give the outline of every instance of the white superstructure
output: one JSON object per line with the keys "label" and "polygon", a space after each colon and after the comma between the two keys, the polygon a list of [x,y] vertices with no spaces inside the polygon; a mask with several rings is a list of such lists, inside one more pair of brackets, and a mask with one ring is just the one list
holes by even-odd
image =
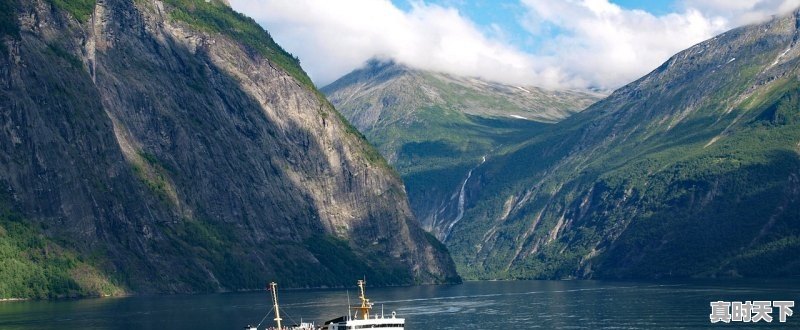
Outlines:
{"label": "white superstructure", "polygon": [[396,313],[392,312],[390,317],[384,317],[383,313],[372,316],[370,312],[373,305],[365,295],[365,280],[359,280],[358,285],[360,292],[359,297],[362,304],[358,307],[354,307],[354,312],[352,316],[342,317],[326,322],[322,329],[325,330],[351,330],[360,329],[383,330],[395,330],[404,329],[405,319],[396,317]]}
{"label": "white superstructure", "polygon": [[[373,304],[365,297],[365,280],[359,280],[358,285],[360,292],[359,297],[361,302],[360,306],[352,308],[352,315],[344,316],[328,321],[322,326],[318,327],[311,323],[301,322],[300,324],[286,327],[281,324],[283,320],[280,315],[280,307],[278,303],[277,286],[274,282],[270,283],[270,288],[275,316],[276,327],[271,327],[264,330],[352,330],[359,329],[382,330],[400,330],[404,329],[405,323],[405,319],[396,317],[396,313],[392,311],[390,317],[385,317],[383,313],[372,315],[371,312]],[[257,330],[261,323],[254,327],[249,325],[244,329],[248,330]]]}

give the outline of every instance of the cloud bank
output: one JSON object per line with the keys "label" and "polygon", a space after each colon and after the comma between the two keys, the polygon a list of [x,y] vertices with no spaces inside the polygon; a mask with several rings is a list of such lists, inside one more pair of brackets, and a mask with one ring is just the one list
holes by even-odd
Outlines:
{"label": "cloud bank", "polygon": [[519,13],[519,22],[532,37],[540,41],[536,50],[522,50],[504,39],[501,25],[494,24],[487,29],[477,25],[455,8],[413,1],[410,10],[404,12],[387,0],[230,0],[233,8],[255,19],[264,26],[283,47],[300,58],[303,66],[318,85],[324,85],[361,66],[372,57],[391,58],[412,67],[467,76],[474,76],[512,84],[533,85],[554,88],[590,88],[613,89],[642,76],[669,58],[672,54],[738,25],[753,23],[800,6],[800,0],[678,0],[675,12],[662,15],[654,15],[645,11],[625,9],[606,0],[521,0],[523,12]]}
{"label": "cloud bank", "polygon": [[728,21],[731,26],[737,26],[756,23],[769,19],[772,15],[780,15],[788,13],[800,7],[800,0],[682,0],[680,3],[683,8],[691,8],[696,9],[709,16],[713,16],[720,17]]}

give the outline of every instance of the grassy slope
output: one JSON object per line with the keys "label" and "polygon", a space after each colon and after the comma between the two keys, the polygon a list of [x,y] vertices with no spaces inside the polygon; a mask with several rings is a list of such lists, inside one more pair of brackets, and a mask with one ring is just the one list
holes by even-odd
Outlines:
{"label": "grassy slope", "polygon": [[184,22],[201,31],[221,34],[239,42],[264,56],[277,65],[310,90],[316,90],[310,79],[301,68],[298,58],[287,52],[276,43],[267,32],[251,18],[234,11],[228,6],[219,1],[191,0],[166,0],[165,2],[173,7],[170,16],[174,19]]}
{"label": "grassy slope", "polygon": [[512,119],[495,119],[466,115],[457,111],[433,108],[419,110],[420,123],[403,127],[393,127],[373,133],[372,141],[377,145],[385,145],[393,142],[402,144],[397,149],[397,160],[394,164],[404,179],[412,205],[421,205],[435,198],[452,194],[464,179],[467,171],[480,163],[483,156],[490,156],[498,146],[519,143],[540,131],[548,124]]}
{"label": "grassy slope", "polygon": [[80,22],[83,23],[87,22],[91,17],[93,12],[96,1],[94,0],[47,0],[60,9],[69,13],[69,14]]}
{"label": "grassy slope", "polygon": [[[800,191],[800,162],[798,142],[800,138],[798,95],[800,84],[794,79],[780,79],[759,87],[747,100],[736,101],[781,51],[758,52],[737,58],[742,62],[730,71],[711,69],[688,80],[680,76],[668,79],[669,89],[622,104],[599,102],[593,110],[578,114],[523,145],[509,148],[505,156],[487,164],[479,175],[485,183],[464,224],[453,236],[460,239],[448,243],[463,277],[471,278],[657,277],[682,276],[780,276],[800,274],[799,260],[790,253],[800,247]],[[531,191],[531,199],[505,221],[498,222],[505,202]],[[712,91],[693,106],[686,104],[695,91]],[[666,112],[688,109],[696,109],[679,122],[680,114],[667,116]],[[560,220],[564,220],[554,239],[550,239]],[[696,75],[692,72],[673,70],[678,74]],[[597,139],[587,144],[587,138],[593,136]],[[747,51],[752,44],[742,46]],[[529,232],[535,222],[535,231]]]}
{"label": "grassy slope", "polygon": [[[123,288],[109,280],[91,264],[101,264],[102,260],[87,260],[44,236],[42,229],[31,224],[8,207],[8,203],[3,202],[0,206],[0,298],[43,298],[120,295],[126,293]],[[7,195],[2,199],[7,201]]]}
{"label": "grassy slope", "polygon": [[[490,157],[503,146],[515,145],[536,135],[549,125],[541,122],[511,118],[508,114],[518,114],[538,118],[536,114],[548,112],[548,116],[580,110],[578,104],[588,103],[591,97],[587,95],[566,93],[557,97],[546,96],[544,92],[535,91],[543,100],[532,110],[508,100],[513,94],[483,89],[483,85],[470,85],[466,80],[409,69],[400,65],[376,62],[365,68],[350,74],[322,89],[332,95],[341,90],[365,84],[370,91],[351,100],[345,91],[339,105],[356,123],[363,119],[365,108],[382,107],[379,118],[373,123],[361,125],[369,140],[380,149],[382,154],[391,159],[405,182],[411,204],[417,216],[425,220],[442,207],[463,181],[468,171],[480,163],[483,156]],[[439,215],[440,220],[455,217],[454,206]],[[523,104],[534,102],[517,95]],[[432,97],[429,92],[433,90],[436,96]],[[341,96],[333,96],[336,101]]]}
{"label": "grassy slope", "polygon": [[[800,109],[797,102],[800,91],[800,84],[793,79],[776,83],[761,95],[752,96],[740,110],[750,115],[740,120],[744,123],[726,132],[727,136],[706,147],[709,140],[699,139],[696,143],[656,151],[641,160],[609,172],[602,179],[621,186],[634,187],[641,194],[644,216],[632,223],[609,253],[600,260],[602,276],[622,277],[654,274],[670,274],[675,276],[710,275],[783,276],[800,273],[800,262],[789,254],[800,247],[800,195],[797,190],[800,185],[800,160],[797,143],[800,139]],[[630,263],[632,251],[648,255],[638,262]],[[652,242],[653,237],[659,237],[664,243]],[[664,167],[652,176],[643,175]],[[763,267],[772,261],[770,268]]]}

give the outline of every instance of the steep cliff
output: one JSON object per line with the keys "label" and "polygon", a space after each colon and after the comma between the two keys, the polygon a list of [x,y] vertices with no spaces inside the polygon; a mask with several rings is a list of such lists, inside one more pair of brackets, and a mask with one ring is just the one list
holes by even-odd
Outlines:
{"label": "steep cliff", "polygon": [[[325,286],[349,284],[354,278],[366,275],[372,284],[438,283],[459,280],[445,247],[421,230],[409,209],[402,182],[385,162],[315,89],[295,58],[281,49],[256,23],[215,0],[106,0],[90,1],[3,1],[12,19],[3,18],[4,51],[0,59],[0,182],[5,193],[3,227],[23,226],[42,240],[43,258],[21,255],[14,262],[42,266],[60,259],[76,260],[43,282],[69,284],[41,290],[36,295],[65,295],[128,292],[196,292],[263,288],[265,281],[276,280],[287,286]],[[5,255],[0,277],[15,272]],[[79,266],[92,270],[92,280],[79,279]],[[97,289],[97,283],[112,285],[115,290]],[[5,288],[3,297],[18,294]],[[54,257],[46,251],[61,251]]]}
{"label": "steep cliff", "polygon": [[599,99],[600,94],[567,90],[551,90],[527,86],[515,86],[473,78],[415,69],[392,61],[371,60],[365,66],[350,73],[321,89],[338,109],[367,137],[401,174],[407,187],[412,209],[426,229],[445,239],[453,223],[458,222],[463,213],[461,188],[472,170],[504,146],[513,145],[534,137],[546,127],[584,109]]}
{"label": "steep cliff", "polygon": [[611,96],[561,122],[527,142],[508,148],[476,170],[466,190],[465,217],[454,229],[448,244],[461,271],[468,278],[647,278],[703,276],[795,276],[800,274],[800,121],[800,12],[756,25],[736,29],[682,51],[648,75],[614,92]]}

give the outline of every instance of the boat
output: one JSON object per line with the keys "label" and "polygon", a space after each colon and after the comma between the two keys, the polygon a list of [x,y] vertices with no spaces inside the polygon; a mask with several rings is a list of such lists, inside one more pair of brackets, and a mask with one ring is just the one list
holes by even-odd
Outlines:
{"label": "boat", "polygon": [[[382,330],[402,330],[405,326],[405,318],[397,318],[396,312],[392,311],[389,317],[385,316],[382,309],[380,315],[371,313],[374,304],[365,296],[366,280],[358,280],[360,306],[349,308],[347,316],[342,316],[325,322],[324,325],[317,327],[314,323],[304,322],[286,327],[281,324],[283,320],[280,315],[280,311],[277,294],[277,284],[271,281],[269,289],[273,303],[273,309],[275,316],[276,327],[270,327],[265,330],[354,330],[359,329]],[[247,330],[257,330],[260,325],[254,326],[249,325],[244,328]]]}
{"label": "boat", "polygon": [[361,305],[357,307],[353,307],[354,312],[352,316],[350,315],[327,321],[321,329],[326,330],[343,330],[360,329],[383,330],[395,330],[404,329],[405,325],[405,318],[396,318],[396,314],[393,310],[390,317],[385,317],[383,313],[372,316],[371,311],[374,305],[366,298],[365,291],[365,286],[366,282],[363,280],[358,280],[358,285],[360,292],[359,296]]}
{"label": "boat", "polygon": [[[275,318],[273,319],[276,323],[276,327],[269,327],[264,330],[321,330],[322,328],[315,327],[314,323],[310,323],[301,321],[299,324],[292,325],[287,327],[282,326],[282,322],[283,320],[280,315],[280,310],[278,302],[277,291],[277,283],[271,282],[268,289],[271,293],[271,297],[273,302],[273,309],[269,312],[275,311]],[[262,324],[256,326],[248,325],[243,329],[248,330],[258,330],[258,327]],[[266,315],[262,321],[266,319]]]}

